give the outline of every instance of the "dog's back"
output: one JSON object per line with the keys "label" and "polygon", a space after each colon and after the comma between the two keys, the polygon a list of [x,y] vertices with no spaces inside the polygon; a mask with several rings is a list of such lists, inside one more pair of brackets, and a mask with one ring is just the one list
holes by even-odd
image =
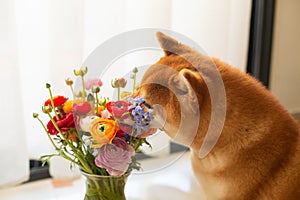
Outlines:
{"label": "dog's back", "polygon": [[[300,199],[300,128],[298,123],[283,107],[270,92],[265,89],[261,84],[253,78],[239,71],[216,59],[212,59],[219,69],[225,85],[227,102],[227,108],[226,119],[222,134],[217,144],[211,154],[201,160],[195,152],[192,160],[194,167],[196,173],[203,184],[208,190],[212,192],[212,199],[259,199],[292,200]],[[217,188],[220,183],[220,192],[219,196],[213,188]],[[206,108],[202,108],[202,112],[206,112]],[[200,124],[203,126],[208,126],[208,124]],[[205,186],[205,179],[208,184],[209,185]]]}

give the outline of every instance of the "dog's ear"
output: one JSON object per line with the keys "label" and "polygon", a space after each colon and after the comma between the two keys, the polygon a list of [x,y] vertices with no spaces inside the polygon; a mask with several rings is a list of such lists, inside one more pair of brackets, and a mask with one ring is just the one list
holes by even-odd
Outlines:
{"label": "dog's ear", "polygon": [[191,50],[191,48],[178,42],[178,41],[171,37],[166,35],[161,32],[157,32],[156,35],[158,40],[161,47],[164,51],[166,56],[168,56],[174,54],[180,55]]}
{"label": "dog's ear", "polygon": [[198,71],[194,71],[189,69],[183,69],[178,73],[173,75],[169,80],[168,84],[170,88],[177,97],[178,98],[180,98],[181,103],[188,106],[191,111],[194,111],[192,112],[197,114],[198,110],[194,108],[198,108],[198,103],[199,105],[197,94],[195,90],[193,89],[197,87],[197,90],[200,90],[204,83],[203,79]]}

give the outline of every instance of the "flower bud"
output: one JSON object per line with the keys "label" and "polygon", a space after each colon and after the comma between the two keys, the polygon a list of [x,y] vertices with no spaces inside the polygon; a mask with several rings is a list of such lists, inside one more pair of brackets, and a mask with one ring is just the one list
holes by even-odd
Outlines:
{"label": "flower bud", "polygon": [[65,81],[68,86],[74,85],[73,84],[73,80],[72,80],[69,78],[68,77]]}
{"label": "flower bud", "polygon": [[87,74],[88,70],[88,68],[86,67],[82,68],[81,67],[82,75],[83,75]]}
{"label": "flower bud", "polygon": [[118,79],[116,78],[111,81],[111,85],[114,89],[115,88],[119,87]]}
{"label": "flower bud", "polygon": [[79,98],[83,96],[82,93],[82,91],[78,91],[80,92],[77,92],[76,97],[78,97]]}
{"label": "flower bud", "polygon": [[74,69],[74,71],[73,71],[75,76],[77,76],[81,75],[81,69]]}
{"label": "flower bud", "polygon": [[134,67],[132,71],[133,73],[137,73],[138,71],[137,67]]}
{"label": "flower bud", "polygon": [[46,83],[46,87],[48,90],[51,86],[49,83]]}
{"label": "flower bud", "polygon": [[87,74],[88,68],[86,67],[78,69],[74,69],[74,71],[73,71],[75,76],[85,76],[83,75]]}
{"label": "flower bud", "polygon": [[33,113],[33,118],[37,118],[38,117],[38,113]]}
{"label": "flower bud", "polygon": [[88,102],[94,102],[95,100],[94,96],[92,94],[88,94],[87,99]]}
{"label": "flower bud", "polygon": [[126,79],[122,78],[118,78],[118,83],[119,87],[123,88],[126,87],[127,82]]}
{"label": "flower bud", "polygon": [[52,112],[52,107],[50,106],[43,106],[42,109],[43,112],[47,114]]}
{"label": "flower bud", "polygon": [[99,93],[100,91],[100,87],[97,85],[93,85],[92,88],[92,92],[95,93]]}
{"label": "flower bud", "polygon": [[99,104],[102,105],[106,105],[106,104],[109,100],[110,99],[103,97],[105,98],[101,98],[99,101]]}

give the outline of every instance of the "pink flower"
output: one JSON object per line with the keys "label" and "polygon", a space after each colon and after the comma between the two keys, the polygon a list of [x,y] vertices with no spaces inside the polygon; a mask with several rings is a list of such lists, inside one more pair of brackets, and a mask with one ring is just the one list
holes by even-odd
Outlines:
{"label": "pink flower", "polygon": [[128,113],[128,108],[129,104],[127,102],[120,100],[118,101],[112,102],[108,102],[106,105],[107,109],[115,118],[123,120],[124,119],[128,118],[129,116],[129,114],[125,114],[127,111]]}
{"label": "pink flower", "polygon": [[81,103],[73,104],[73,111],[74,111],[79,115],[84,115],[90,112],[91,110],[91,105],[87,102],[83,102]]}
{"label": "pink flower", "polygon": [[127,170],[132,160],[131,159],[135,152],[133,148],[127,142],[120,138],[115,137],[111,144],[107,144],[102,146],[98,151],[98,155],[95,159],[95,163],[98,167],[105,168],[110,175],[115,176],[120,176],[124,174]]}
{"label": "pink flower", "polygon": [[85,88],[88,90],[92,88],[94,84],[95,85],[96,85],[100,87],[102,86],[102,81],[99,79],[87,79],[89,80],[85,81]]}
{"label": "pink flower", "polygon": [[102,111],[101,112],[101,117],[106,119],[110,118],[110,112],[106,109]]}
{"label": "pink flower", "polygon": [[132,133],[132,126],[130,125],[125,124],[121,123],[118,124],[120,129],[125,133],[129,135]]}

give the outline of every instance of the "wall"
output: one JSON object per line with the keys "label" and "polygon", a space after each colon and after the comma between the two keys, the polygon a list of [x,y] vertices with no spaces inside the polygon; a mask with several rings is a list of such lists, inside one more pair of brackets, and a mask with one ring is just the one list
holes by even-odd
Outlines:
{"label": "wall", "polygon": [[273,41],[273,48],[271,66],[270,89],[272,93],[274,93],[288,110],[293,113],[300,112],[300,38],[299,40],[300,32],[300,25],[299,23],[300,15],[299,11],[300,7],[300,1],[296,0],[277,0],[276,3],[275,19],[275,23]]}
{"label": "wall", "polygon": [[246,70],[248,47],[248,42],[250,26],[251,8],[251,0],[235,1],[237,0],[212,0],[208,1],[204,0],[188,0],[184,3],[180,0],[172,0],[172,29],[189,37],[199,44],[206,52],[209,56],[216,57],[243,71]]}

